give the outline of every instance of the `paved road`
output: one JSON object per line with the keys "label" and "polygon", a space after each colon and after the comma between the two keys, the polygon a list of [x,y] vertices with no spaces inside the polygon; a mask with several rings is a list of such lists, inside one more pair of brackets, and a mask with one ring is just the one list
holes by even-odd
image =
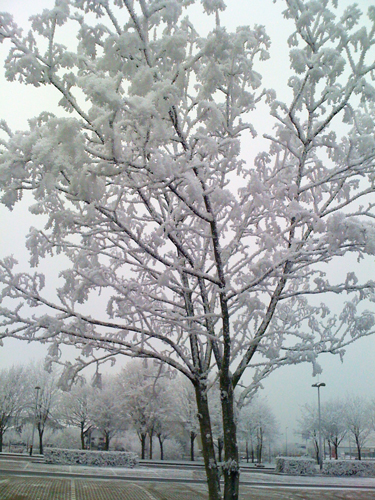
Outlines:
{"label": "paved road", "polygon": [[[133,469],[111,468],[101,468],[78,466],[55,466],[32,462],[28,460],[8,460],[0,460],[0,500],[193,500],[208,500],[204,472],[201,467],[157,468],[146,466]],[[296,477],[249,471],[243,471],[241,483],[241,500],[375,500],[375,478],[336,478]]]}

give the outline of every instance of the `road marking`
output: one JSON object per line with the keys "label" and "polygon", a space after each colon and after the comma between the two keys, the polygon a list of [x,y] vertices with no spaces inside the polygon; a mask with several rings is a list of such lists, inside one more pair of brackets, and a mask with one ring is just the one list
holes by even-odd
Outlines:
{"label": "road marking", "polygon": [[75,481],[73,478],[71,481],[71,500],[76,500],[76,496]]}
{"label": "road marking", "polygon": [[138,488],[144,493],[145,493],[149,500],[157,500],[152,494],[139,485],[134,483],[132,483],[133,485],[134,486]]}

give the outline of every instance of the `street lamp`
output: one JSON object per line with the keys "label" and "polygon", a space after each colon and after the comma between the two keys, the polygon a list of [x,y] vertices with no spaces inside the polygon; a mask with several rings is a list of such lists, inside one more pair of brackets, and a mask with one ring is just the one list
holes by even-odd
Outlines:
{"label": "street lamp", "polygon": [[324,383],[317,383],[312,385],[312,387],[316,387],[318,390],[318,421],[319,429],[318,427],[319,439],[319,465],[321,471],[323,467],[322,441],[321,430],[321,415],[320,394],[320,387],[324,387],[327,385]]}
{"label": "street lamp", "polygon": [[38,400],[40,387],[38,386],[35,387],[36,393],[36,398],[34,415],[34,419],[32,431],[32,437],[30,449],[30,456],[32,456],[34,439],[34,435],[36,423],[37,411]]}

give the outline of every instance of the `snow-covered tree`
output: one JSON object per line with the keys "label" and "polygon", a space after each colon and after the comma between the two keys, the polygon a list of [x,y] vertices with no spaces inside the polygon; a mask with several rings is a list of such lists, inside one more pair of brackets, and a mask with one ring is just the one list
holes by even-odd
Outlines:
{"label": "snow-covered tree", "polygon": [[194,387],[188,379],[179,377],[177,380],[178,389],[176,385],[175,398],[175,412],[176,419],[187,433],[189,437],[190,449],[190,460],[195,461],[195,441],[199,433],[199,422],[197,412],[198,414]]}
{"label": "snow-covered tree", "polygon": [[113,437],[121,430],[126,429],[126,422],[121,411],[121,396],[116,376],[108,376],[103,378],[102,388],[97,387],[93,389],[92,397],[89,403],[89,419],[94,427],[100,432],[103,437],[103,450],[108,451],[110,447],[110,443]]}
{"label": "snow-covered tree", "polygon": [[301,417],[298,422],[301,433],[305,438],[306,440],[308,439],[312,440],[316,459],[318,465],[320,456],[319,447],[319,425],[318,408],[314,405],[305,404],[301,410]]}
{"label": "snow-covered tree", "polygon": [[60,401],[60,413],[65,421],[68,425],[78,427],[80,431],[81,448],[85,450],[85,437],[89,431],[92,425],[90,411],[90,407],[94,394],[94,390],[90,385],[85,383],[83,384],[78,383],[72,387],[70,391],[63,394]]}
{"label": "snow-covered tree", "polygon": [[4,369],[0,370],[0,451],[2,453],[4,433],[11,427],[17,426],[19,417],[25,405],[26,393],[24,383],[24,370],[22,366],[15,366],[8,369]]}
{"label": "snow-covered tree", "polygon": [[[336,398],[323,402],[321,410],[321,430],[323,439],[327,441],[331,456],[333,455],[338,460],[338,449],[340,444],[343,440],[347,433],[348,427],[346,417],[346,403],[342,400]],[[302,410],[302,415],[299,421],[301,431],[303,435],[308,436],[313,440],[317,461],[319,464],[319,445],[318,436],[319,424],[318,409],[316,405],[305,405]]]}
{"label": "snow-covered tree", "polygon": [[357,456],[358,460],[361,460],[362,449],[366,443],[371,431],[371,421],[369,403],[365,398],[358,396],[349,396],[345,402],[345,418],[348,431],[353,439],[354,442],[357,449]]}
{"label": "snow-covered tree", "polygon": [[347,433],[348,428],[347,428],[345,416],[345,402],[337,399],[333,400],[330,400],[324,403],[322,408],[323,420],[323,430],[326,441],[327,440],[330,452],[330,456],[334,455],[334,458],[338,459],[338,449],[340,445]]}
{"label": "snow-covered tree", "polygon": [[[275,92],[262,88],[261,64],[268,56],[270,40],[262,26],[241,26],[232,34],[220,24],[224,1],[202,0],[202,6],[213,26],[207,37],[199,36],[191,20],[181,14],[195,0],[57,0],[55,7],[33,17],[31,31],[24,36],[9,14],[0,14],[0,38],[12,46],[5,64],[7,78],[30,85],[54,87],[67,117],[46,112],[31,120],[28,131],[13,133],[4,122],[0,166],[1,200],[10,210],[26,190],[36,198],[29,210],[48,219],[45,229],[31,228],[27,241],[32,267],[48,256],[63,252],[72,264],[62,272],[56,300],[43,290],[45,278],[39,270],[34,273],[18,272],[14,257],[1,260],[2,305],[2,336],[52,343],[50,357],[59,357],[59,343],[82,347],[81,367],[104,349],[103,357],[125,355],[152,358],[168,364],[189,378],[195,389],[210,500],[222,498],[207,399],[207,384],[212,370],[218,375],[224,435],[224,499],[238,499],[239,469],[233,392],[247,371],[250,384],[245,393],[253,393],[263,378],[282,365],[309,361],[318,372],[317,356],[323,352],[343,354],[345,346],[374,330],[374,313],[366,310],[366,301],[373,298],[373,282],[361,282],[343,258],[350,252],[360,259],[375,252],[374,217],[374,88],[370,79],[374,69],[375,9],[372,5],[364,22],[358,5],[339,12],[334,1],[285,0],[284,16],[290,21],[290,69],[277,79],[288,88],[290,97],[286,103],[275,98]],[[247,161],[241,155],[241,142],[255,135],[256,109],[260,107],[262,118],[268,103],[275,131],[263,131],[270,148]],[[347,292],[340,315],[331,314],[323,295]],[[77,44],[63,45],[66,26],[77,33]],[[328,262],[341,264],[340,276],[326,274]],[[86,307],[99,293],[107,308]]]}
{"label": "snow-covered tree", "polygon": [[153,455],[153,438],[155,434],[158,437],[161,455],[163,455],[163,442],[169,434],[170,430],[168,427],[172,413],[172,398],[169,374],[161,363],[154,364],[136,360],[128,364],[119,375],[118,382],[121,388],[121,396],[123,411],[130,420],[140,440],[141,446],[141,456],[144,460],[146,452],[146,439],[149,438],[149,458],[152,459]]}
{"label": "snow-covered tree", "polygon": [[266,400],[255,397],[247,404],[240,409],[238,417],[238,428],[240,436],[244,439],[246,447],[246,460],[249,461],[249,454],[253,463],[255,458],[258,463],[261,463],[264,444],[267,442],[269,444],[274,441],[278,431],[276,419],[271,409]]}
{"label": "snow-covered tree", "polygon": [[[43,455],[43,439],[47,426],[54,426],[58,425],[57,420],[59,416],[59,403],[60,393],[57,385],[58,379],[55,371],[48,372],[39,366],[31,365],[27,368],[27,379],[24,383],[27,385],[28,397],[28,403],[27,405],[29,420],[34,422],[38,433],[39,443],[39,453]],[[35,401],[35,387],[39,387],[37,401]]]}

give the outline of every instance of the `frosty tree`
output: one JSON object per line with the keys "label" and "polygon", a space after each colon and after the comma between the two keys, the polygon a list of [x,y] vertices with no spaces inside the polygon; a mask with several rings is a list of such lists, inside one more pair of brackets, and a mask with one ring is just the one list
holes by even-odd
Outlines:
{"label": "frosty tree", "polygon": [[[57,0],[54,8],[32,18],[32,30],[24,36],[8,14],[1,14],[0,37],[12,46],[5,64],[7,78],[36,86],[53,86],[66,115],[56,116],[46,112],[31,120],[29,131],[12,133],[4,122],[0,174],[3,203],[11,209],[26,190],[36,198],[30,211],[49,218],[44,230],[31,229],[27,240],[32,268],[46,256],[64,253],[72,265],[62,272],[56,300],[45,294],[43,274],[19,272],[12,257],[2,259],[0,278],[3,285],[2,336],[50,342],[50,359],[58,360],[61,343],[82,348],[81,367],[96,357],[127,355],[158,359],[189,377],[195,388],[210,499],[238,499],[239,475],[233,390],[240,387],[245,370],[252,381],[243,391],[241,401],[255,392],[261,380],[280,365],[308,361],[319,371],[316,358],[322,351],[343,354],[345,346],[362,336],[373,333],[374,317],[364,304],[373,298],[373,282],[361,283],[350,269],[335,279],[325,274],[326,264],[341,260],[350,252],[361,258],[375,252],[374,223],[374,89],[371,78],[374,72],[375,8],[371,6],[366,18],[355,5],[340,13],[330,1],[285,0],[284,16],[290,20],[290,70],[279,76],[293,93],[289,103],[283,103],[262,86],[261,64],[268,56],[270,40],[262,27],[240,27],[232,34],[220,25],[220,12],[226,8],[222,0],[201,0],[213,30],[205,37],[200,36],[183,12],[195,0]],[[216,374],[220,385],[224,435],[224,492],[220,490],[219,473],[212,436],[207,397],[208,374]],[[241,139],[255,134],[256,106],[268,104],[276,128],[264,131],[270,148],[257,154],[255,161],[246,161],[240,154]],[[331,314],[322,295],[346,293],[340,315]],[[77,46],[67,48],[60,42],[66,25],[77,30]],[[105,312],[89,305],[99,292],[106,303]]]}
{"label": "frosty tree", "polygon": [[3,445],[4,435],[7,430],[18,425],[18,419],[25,405],[25,390],[22,384],[24,372],[22,367],[13,367],[7,370],[3,368],[0,372],[0,452],[3,452]]}

